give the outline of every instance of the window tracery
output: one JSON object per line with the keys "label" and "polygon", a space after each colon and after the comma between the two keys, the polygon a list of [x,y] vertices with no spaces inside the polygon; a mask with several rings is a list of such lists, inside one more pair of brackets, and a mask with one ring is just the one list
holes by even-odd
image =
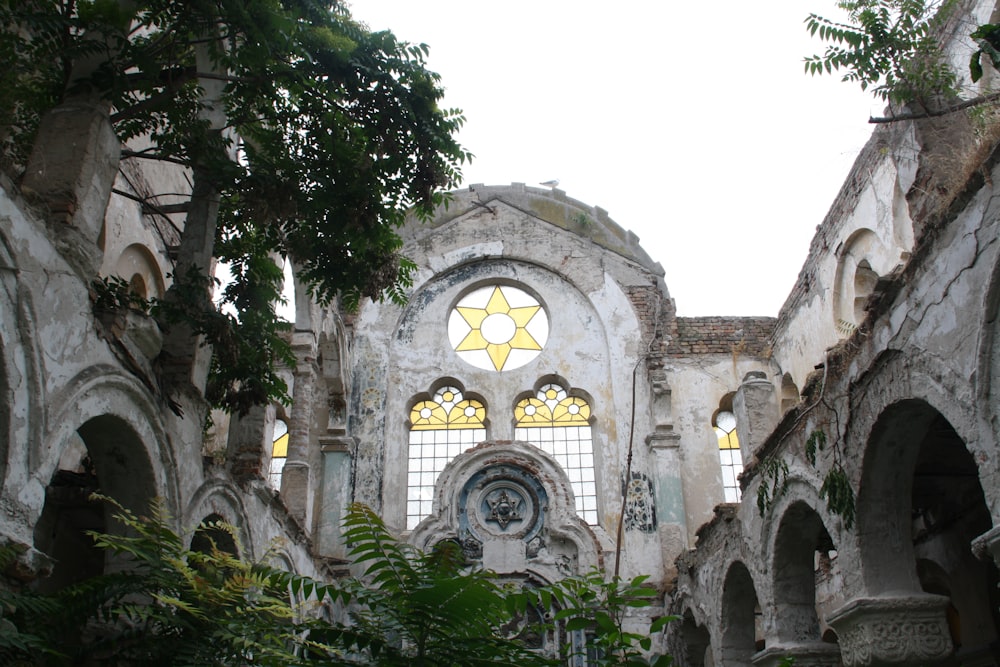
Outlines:
{"label": "window tracery", "polygon": [[714,426],[718,441],[725,502],[730,503],[740,502],[741,494],[738,477],[743,471],[742,457],[736,430],[736,418],[732,412],[724,410],[717,413],[714,420]]}
{"label": "window tracery", "polygon": [[406,519],[407,529],[411,530],[431,512],[434,488],[438,476],[452,459],[466,449],[486,439],[486,408],[479,400],[464,397],[462,390],[455,386],[447,385],[438,389],[430,399],[417,401],[410,410],[410,433],[409,438]]}
{"label": "window tracery", "polygon": [[535,395],[519,401],[515,407],[515,438],[532,443],[553,457],[567,473],[575,496],[577,513],[590,525],[598,523],[596,485],[592,433],[590,424],[591,408],[586,400],[578,396],[571,396],[561,385],[549,383],[542,386]]}
{"label": "window tracery", "polygon": [[519,368],[537,357],[546,343],[549,330],[546,312],[535,298],[522,290],[508,285],[489,285],[474,290],[463,297],[451,312],[448,325],[450,341],[455,351],[463,360],[480,369],[501,371]]}

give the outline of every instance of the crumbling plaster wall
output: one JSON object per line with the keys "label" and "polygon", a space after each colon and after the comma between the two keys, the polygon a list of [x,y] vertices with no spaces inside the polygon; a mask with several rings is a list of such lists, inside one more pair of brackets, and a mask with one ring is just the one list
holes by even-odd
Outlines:
{"label": "crumbling plaster wall", "polygon": [[[402,530],[405,500],[409,407],[416,396],[430,391],[441,378],[455,379],[468,393],[482,399],[488,408],[489,438],[504,441],[514,437],[513,408],[516,400],[531,392],[542,378],[561,378],[569,391],[582,391],[591,403],[598,487],[599,533],[613,536],[617,527],[632,415],[632,369],[639,374],[637,406],[650,405],[648,384],[642,381],[646,368],[639,363],[646,351],[628,286],[662,284],[659,267],[642,254],[619,255],[620,237],[605,234],[595,216],[588,223],[574,222],[573,212],[589,214],[560,195],[516,185],[506,188],[473,188],[428,225],[403,230],[408,242],[402,251],[419,265],[407,307],[365,303],[354,321],[351,434],[358,440],[355,464],[355,498],[379,508],[390,527]],[[541,354],[525,366],[499,373],[476,368],[457,358],[448,341],[447,324],[450,309],[469,288],[494,282],[518,285],[536,295],[547,310],[550,324],[549,340]],[[655,534],[627,534],[626,571],[659,571],[660,548]],[[653,430],[648,409],[638,409],[632,471],[654,477],[654,465],[642,439]],[[665,308],[672,308],[664,288],[659,293]],[[567,219],[573,228],[550,222],[550,218]],[[686,533],[684,515],[674,519]],[[635,238],[614,227],[626,241]],[[614,239],[615,251],[603,244]]]}
{"label": "crumbling plaster wall", "polygon": [[[206,515],[219,514],[239,528],[245,556],[262,556],[276,538],[286,543],[284,559],[299,572],[316,574],[306,536],[288,520],[274,494],[261,483],[242,487],[234,483],[223,463],[203,459],[203,401],[188,394],[173,397],[185,408],[185,417],[173,414],[151,368],[158,349],[158,329],[150,318],[132,312],[96,317],[90,296],[90,279],[114,273],[123,249],[145,247],[162,279],[167,270],[165,241],[142,216],[139,204],[114,194],[105,217],[85,226],[95,234],[79,252],[98,259],[99,274],[88,274],[83,263],[66,258],[66,244],[57,242],[71,224],[52,218],[35,197],[28,203],[17,185],[4,178],[0,192],[0,349],[0,386],[6,398],[0,424],[3,428],[0,534],[28,548],[20,577],[38,576],[53,567],[50,555],[39,551],[37,526],[46,504],[46,488],[62,465],[73,465],[84,452],[94,460],[102,490],[144,512],[146,500],[160,496],[182,530],[192,530]],[[173,190],[177,178],[156,185]]]}
{"label": "crumbling plaster wall", "polygon": [[[675,604],[707,629],[716,661],[723,655],[728,611],[723,602],[723,579],[736,559],[748,567],[761,608],[764,651],[753,662],[764,665],[778,651],[812,663],[821,652],[820,633],[830,628],[839,634],[839,657],[846,664],[927,664],[947,657],[952,648],[942,600],[922,592],[913,558],[934,558],[955,581],[954,596],[970,599],[986,588],[982,581],[971,590],[967,572],[973,550],[992,567],[1000,516],[1000,473],[995,390],[1000,216],[995,132],[970,125],[961,115],[902,124],[875,132],[813,242],[809,258],[778,320],[773,353],[775,363],[805,389],[802,402],[785,415],[746,469],[742,504],[718,509],[715,518],[698,531],[698,547],[680,559]],[[934,418],[950,426],[972,457],[993,529],[976,540],[980,545],[941,543],[937,537],[912,547],[910,495],[918,448]],[[779,580],[787,564],[778,558],[778,525],[798,521],[792,506],[814,513],[832,540],[835,556],[815,585],[818,631],[789,610]],[[881,255],[888,265],[898,250],[900,266],[883,273],[868,302],[864,319],[847,335],[831,326],[836,269],[844,243],[861,228],[872,229],[886,253]],[[857,524],[852,528],[819,497],[823,480],[839,459],[857,498]],[[772,488],[775,478],[766,461],[783,461],[789,485],[762,513],[755,502],[758,488]],[[980,610],[962,619],[966,650],[996,634]],[[807,437],[818,429],[827,433],[828,444],[812,466],[803,454]],[[875,626],[893,628],[892,639],[867,643],[863,635]],[[823,364],[807,384],[804,379],[818,362]]]}

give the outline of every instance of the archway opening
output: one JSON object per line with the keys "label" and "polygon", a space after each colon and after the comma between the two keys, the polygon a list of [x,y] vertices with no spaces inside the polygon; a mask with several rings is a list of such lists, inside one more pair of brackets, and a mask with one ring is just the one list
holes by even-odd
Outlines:
{"label": "archway opening", "polygon": [[737,562],[730,566],[723,586],[722,601],[721,650],[721,664],[751,664],[754,653],[764,648],[763,630],[761,626],[760,608],[756,591],[751,575],[743,563]]}
{"label": "archway opening", "polygon": [[231,530],[226,528],[232,526],[221,515],[214,513],[205,518],[200,524],[192,537],[190,548],[193,551],[209,555],[213,552],[213,548],[237,558],[240,554],[236,538]]}
{"label": "archway opening", "polygon": [[711,652],[710,634],[704,626],[696,622],[691,611],[687,610],[682,617],[680,635],[683,643],[684,659],[682,663],[688,667],[710,667],[713,663]]}
{"label": "archway opening", "polygon": [[775,542],[774,578],[775,615],[777,635],[782,642],[795,643],[817,642],[822,640],[824,628],[817,612],[817,583],[827,577],[832,566],[831,554],[835,553],[835,546],[822,520],[815,510],[802,500],[792,504],[782,516]]}
{"label": "archway opening", "polygon": [[90,498],[95,491],[108,496],[136,514],[142,514],[148,510],[157,488],[148,456],[141,440],[131,427],[119,417],[106,415],[89,420],[65,443],[61,458],[46,490],[46,500],[34,533],[35,547],[52,557],[55,563],[51,576],[37,582],[40,591],[54,591],[105,572],[109,563],[107,554],[96,548],[87,531],[122,533],[125,528],[113,520],[114,509],[109,504]]}

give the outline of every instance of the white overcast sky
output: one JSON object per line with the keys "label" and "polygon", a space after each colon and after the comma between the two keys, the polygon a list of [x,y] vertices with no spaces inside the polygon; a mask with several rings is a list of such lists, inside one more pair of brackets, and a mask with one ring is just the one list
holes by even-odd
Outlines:
{"label": "white overcast sky", "polygon": [[352,15],[373,30],[390,29],[401,39],[430,45],[429,68],[441,74],[446,93],[444,106],[462,108],[468,120],[459,141],[477,157],[463,169],[466,183],[535,185],[556,178],[569,197],[606,209],[613,220],[638,235],[645,250],[664,266],[667,285],[681,315],[776,315],[797,277],[816,226],[822,221],[854,159],[872,131],[866,119],[881,108],[870,96],[835,76],[815,78],[803,74],[802,57],[822,50],[822,44],[808,35],[803,22],[810,11],[836,17],[835,0],[792,0],[689,2],[558,0],[351,0]]}

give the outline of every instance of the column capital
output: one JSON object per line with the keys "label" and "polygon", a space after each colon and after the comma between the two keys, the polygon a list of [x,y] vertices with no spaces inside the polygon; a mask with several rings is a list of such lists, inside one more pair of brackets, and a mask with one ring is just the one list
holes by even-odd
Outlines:
{"label": "column capital", "polygon": [[844,667],[866,665],[928,665],[948,658],[953,650],[946,614],[949,599],[944,596],[915,592],[911,595],[903,596],[854,599],[831,614],[827,620],[838,634]]}

